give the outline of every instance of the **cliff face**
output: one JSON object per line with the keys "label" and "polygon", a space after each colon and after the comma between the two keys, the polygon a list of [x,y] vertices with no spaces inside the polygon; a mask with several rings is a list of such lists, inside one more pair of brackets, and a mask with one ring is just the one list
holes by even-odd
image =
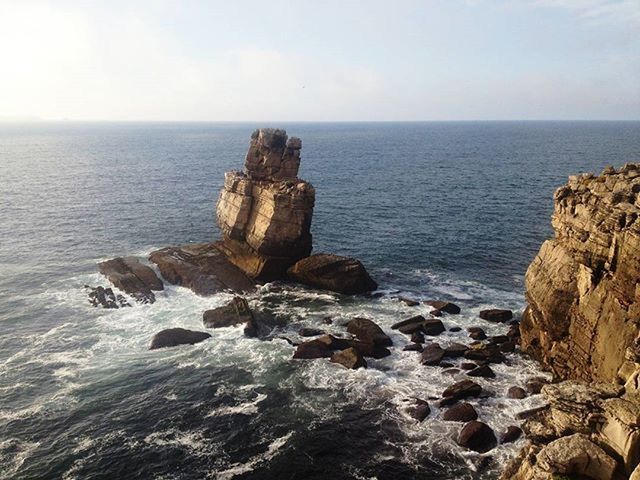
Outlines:
{"label": "cliff face", "polygon": [[620,374],[625,381],[628,372],[640,361],[640,350],[635,343],[638,334],[640,319],[640,204],[640,164],[629,164],[618,170],[609,167],[600,176],[586,175],[570,177],[568,184],[558,189],[555,194],[552,222],[556,237],[545,242],[526,273],[526,296],[528,305],[521,322],[522,348],[536,358],[559,378],[612,381]]}
{"label": "cliff face", "polygon": [[217,245],[226,255],[230,261],[254,279],[269,280],[283,277],[287,269],[297,261],[309,255],[312,248],[312,239],[310,229],[316,191],[310,184],[297,178],[300,160],[301,140],[294,137],[288,139],[285,130],[261,129],[253,133],[246,158],[244,172],[227,172],[217,206],[217,221],[223,233],[223,239]]}

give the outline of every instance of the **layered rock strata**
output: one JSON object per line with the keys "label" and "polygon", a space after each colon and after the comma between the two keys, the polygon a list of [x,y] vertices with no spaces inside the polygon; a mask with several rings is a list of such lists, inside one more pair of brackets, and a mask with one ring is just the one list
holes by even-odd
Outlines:
{"label": "layered rock strata", "polygon": [[285,130],[261,129],[253,133],[246,158],[244,172],[227,172],[216,210],[218,222],[224,237],[217,245],[227,256],[229,260],[253,279],[270,280],[283,278],[287,269],[297,261],[309,255],[312,249],[311,222],[315,198],[315,190],[310,184],[297,178],[300,160],[301,140],[294,137],[288,139]]}
{"label": "layered rock strata", "polygon": [[640,164],[628,164],[619,170],[609,167],[598,177],[590,174],[570,177],[568,184],[555,191],[552,222],[556,237],[545,242],[526,273],[526,296],[528,304],[520,324],[522,349],[537,359],[562,382],[541,387],[548,406],[520,416],[526,419],[522,427],[529,441],[504,473],[503,479],[523,480],[561,478],[622,479],[633,478],[640,462],[640,343],[638,339],[640,315],[640,224],[637,220],[640,212]]}
{"label": "layered rock strata", "polygon": [[162,282],[151,268],[143,264],[134,257],[119,257],[99,263],[98,264],[99,271],[108,278],[113,285],[135,298],[139,303],[151,303],[155,302],[155,295],[152,291],[161,291],[164,287]]}
{"label": "layered rock strata", "polygon": [[573,378],[587,380],[614,380],[626,361],[637,365],[640,360],[640,350],[636,343],[640,319],[640,211],[640,164],[629,164],[618,170],[607,168],[599,177],[590,174],[570,177],[568,184],[558,189],[555,194],[552,222],[556,237],[545,242],[526,273],[526,296],[528,304],[521,323],[522,347],[560,378]]}

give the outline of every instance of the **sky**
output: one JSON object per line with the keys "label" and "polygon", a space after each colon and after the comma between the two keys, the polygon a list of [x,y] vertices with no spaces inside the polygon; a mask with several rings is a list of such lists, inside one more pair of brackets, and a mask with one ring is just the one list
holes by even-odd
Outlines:
{"label": "sky", "polygon": [[0,0],[0,119],[167,121],[394,121],[447,120],[640,120],[640,0],[258,0],[144,0],[66,1]]}

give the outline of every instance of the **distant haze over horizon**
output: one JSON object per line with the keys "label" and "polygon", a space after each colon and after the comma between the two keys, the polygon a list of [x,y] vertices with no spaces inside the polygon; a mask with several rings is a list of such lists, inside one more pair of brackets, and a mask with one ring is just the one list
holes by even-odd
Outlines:
{"label": "distant haze over horizon", "polygon": [[325,2],[285,1],[181,2],[174,0],[123,2],[23,1],[0,0],[0,122],[41,120],[102,121],[236,121],[259,122],[342,121],[585,120],[640,120],[640,0],[467,0],[329,1]]}

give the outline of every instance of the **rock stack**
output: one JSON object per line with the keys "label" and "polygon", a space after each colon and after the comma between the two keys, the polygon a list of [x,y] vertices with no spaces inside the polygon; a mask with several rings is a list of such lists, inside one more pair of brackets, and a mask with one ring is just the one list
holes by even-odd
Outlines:
{"label": "rock stack", "polygon": [[299,260],[308,256],[312,249],[311,223],[315,198],[315,190],[309,183],[297,178],[300,161],[301,140],[295,137],[289,138],[284,130],[274,129],[259,129],[252,134],[243,172],[232,171],[225,174],[225,180],[217,205],[217,220],[224,237],[217,245],[226,255],[229,260],[252,278],[259,280],[272,280],[284,277],[287,269]]}
{"label": "rock stack", "polygon": [[526,296],[528,303],[520,325],[522,349],[540,361],[561,383],[541,387],[547,406],[528,415],[523,427],[529,441],[501,477],[506,480],[529,480],[547,478],[640,479],[640,295],[640,164],[627,164],[619,170],[609,167],[598,177],[590,174],[570,177],[568,184],[555,191],[553,222],[556,237],[545,242],[526,273]]}

